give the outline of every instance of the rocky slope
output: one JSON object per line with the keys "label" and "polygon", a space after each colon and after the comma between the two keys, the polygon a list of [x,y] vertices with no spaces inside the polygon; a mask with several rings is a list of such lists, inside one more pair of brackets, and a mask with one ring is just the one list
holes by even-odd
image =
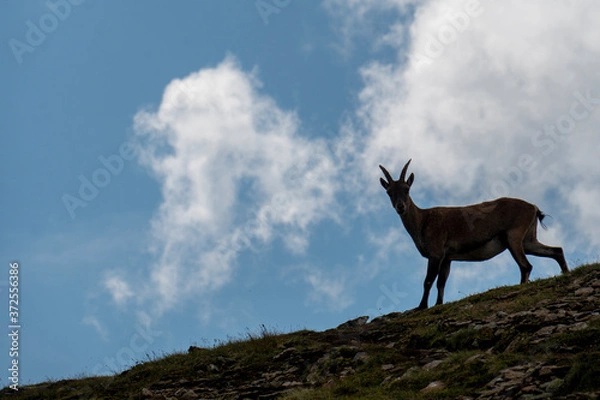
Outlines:
{"label": "rocky slope", "polygon": [[0,397],[64,399],[314,399],[398,399],[593,399],[600,398],[600,264],[579,267],[568,275],[538,281],[525,285],[499,288],[455,302],[421,311],[389,314],[367,323],[367,317],[361,317],[324,332],[303,331],[286,334],[273,334],[264,329],[260,335],[252,335],[245,340],[236,340],[212,349],[192,347],[185,352],[138,365],[114,377],[99,377],[40,384],[23,388],[16,394],[6,388],[0,392]]}

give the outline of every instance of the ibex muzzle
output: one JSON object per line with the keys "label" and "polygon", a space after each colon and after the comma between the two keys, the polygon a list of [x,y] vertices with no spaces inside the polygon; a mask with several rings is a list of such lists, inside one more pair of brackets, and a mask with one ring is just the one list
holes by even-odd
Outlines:
{"label": "ibex muzzle", "polygon": [[438,294],[436,304],[442,304],[445,285],[450,272],[451,261],[481,261],[489,259],[508,249],[520,268],[522,284],[528,282],[532,267],[525,254],[552,258],[557,261],[563,273],[569,272],[562,248],[546,246],[537,240],[537,221],[542,221],[544,214],[534,205],[519,199],[505,197],[483,203],[461,207],[436,207],[422,210],[414,204],[409,194],[410,188],[414,180],[414,173],[405,179],[410,159],[402,170],[399,180],[394,180],[386,169],[379,165],[386,179],[379,179],[389,196],[393,206],[422,256],[428,259],[428,266],[424,286],[424,293],[418,309],[428,308],[428,298],[432,284],[437,279]]}

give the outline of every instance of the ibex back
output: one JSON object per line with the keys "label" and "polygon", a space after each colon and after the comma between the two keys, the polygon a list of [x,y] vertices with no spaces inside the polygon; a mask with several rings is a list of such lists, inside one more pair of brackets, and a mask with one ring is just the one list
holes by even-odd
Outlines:
{"label": "ibex back", "polygon": [[407,231],[412,238],[421,255],[429,260],[424,286],[424,293],[418,309],[428,308],[428,299],[431,287],[437,277],[438,294],[436,304],[443,304],[444,288],[450,272],[451,261],[481,261],[489,259],[508,249],[518,265],[521,273],[521,283],[528,282],[532,267],[525,254],[552,258],[557,261],[563,273],[569,272],[562,248],[544,245],[537,240],[537,220],[542,221],[544,214],[534,205],[519,199],[511,198],[500,198],[492,201],[461,207],[440,207],[421,209],[415,205],[408,192],[414,180],[414,173],[405,180],[410,159],[402,170],[399,180],[394,180],[386,169],[380,165],[386,179],[381,178],[380,181],[390,198],[393,207],[399,215]]}

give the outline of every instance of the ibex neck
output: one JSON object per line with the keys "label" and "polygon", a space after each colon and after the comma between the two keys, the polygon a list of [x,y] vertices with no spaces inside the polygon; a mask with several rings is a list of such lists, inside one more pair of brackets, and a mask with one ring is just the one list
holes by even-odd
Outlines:
{"label": "ibex neck", "polygon": [[401,219],[407,231],[415,242],[421,230],[422,218],[422,210],[414,203],[410,197],[406,207],[406,211],[401,215]]}

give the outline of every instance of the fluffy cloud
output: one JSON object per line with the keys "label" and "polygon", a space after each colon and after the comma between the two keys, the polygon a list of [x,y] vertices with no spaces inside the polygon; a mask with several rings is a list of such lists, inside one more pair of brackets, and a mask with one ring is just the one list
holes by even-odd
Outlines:
{"label": "fluffy cloud", "polygon": [[352,298],[349,294],[347,289],[348,283],[344,274],[337,272],[334,277],[328,276],[321,270],[313,269],[309,268],[304,276],[305,282],[309,284],[310,289],[307,301],[310,304],[319,305],[324,304],[326,309],[332,311],[340,311],[350,306],[353,302]]}
{"label": "fluffy cloud", "polygon": [[97,333],[103,340],[107,340],[109,335],[108,331],[104,325],[95,317],[90,315],[86,315],[82,320],[82,322],[86,325],[88,325],[94,328]]}
{"label": "fluffy cloud", "polygon": [[280,109],[271,98],[260,93],[260,83],[255,72],[245,73],[231,55],[216,67],[203,69],[182,79],[175,79],[166,87],[161,104],[156,112],[142,111],[135,116],[135,130],[142,165],[146,166],[160,183],[163,200],[152,222],[156,262],[152,269],[152,281],[148,290],[158,294],[157,303],[164,309],[171,307],[180,296],[213,291],[229,282],[239,251],[280,238],[290,252],[301,253],[306,249],[311,225],[325,218],[335,219],[331,205],[335,201],[336,185],[332,156],[324,142],[306,140],[298,134],[299,123],[295,114]]}
{"label": "fluffy cloud", "polygon": [[404,24],[398,23],[387,33],[381,30],[381,22],[375,18],[397,11],[399,15],[408,16],[411,6],[419,0],[323,0],[323,6],[334,18],[333,28],[339,36],[341,42],[333,46],[344,56],[349,56],[353,49],[354,40],[365,36],[374,41],[378,47],[386,44],[399,45],[404,42],[403,38]]}
{"label": "fluffy cloud", "polygon": [[[352,124],[342,126],[334,144],[303,137],[297,114],[280,109],[271,98],[261,92],[257,71],[244,72],[231,56],[213,68],[206,68],[169,83],[157,111],[140,111],[135,118],[135,133],[141,161],[161,185],[162,201],[152,223],[155,258],[149,284],[126,286],[137,295],[157,301],[160,311],[173,306],[180,297],[211,292],[231,281],[237,258],[241,251],[278,240],[292,253],[303,253],[307,248],[312,228],[323,219],[339,220],[337,196],[344,195],[362,215],[371,213],[383,203],[373,201],[374,196],[382,196],[377,165],[384,164],[396,175],[410,157],[416,177],[412,195],[420,205],[461,204],[507,195],[528,199],[555,216],[549,232],[539,232],[551,244],[563,244],[567,251],[600,245],[596,227],[600,221],[600,179],[596,162],[600,136],[593,130],[600,120],[600,76],[596,73],[600,50],[600,5],[590,0],[578,2],[577,8],[558,0],[506,1],[410,1],[406,0],[366,1],[325,0],[325,7],[332,12],[346,51],[358,34],[366,33],[376,46],[389,46],[397,53],[394,63],[372,62],[361,68],[364,84]],[[356,282],[307,267],[301,280],[309,286],[308,301],[334,304],[333,309],[340,310],[353,303],[347,288]],[[394,243],[410,239],[390,232],[384,235],[370,230],[380,247],[374,258],[384,261],[388,252],[404,250]],[[399,16],[381,31],[365,29],[381,13],[392,14]],[[107,283],[117,303],[133,296],[117,282]],[[474,268],[453,274],[474,280]],[[500,258],[487,267],[504,265]],[[498,276],[507,269],[498,268]]]}
{"label": "fluffy cloud", "polygon": [[[376,166],[381,162],[397,174],[409,157],[413,159],[412,168],[416,176],[413,195],[424,202],[458,204],[507,195],[526,198],[555,216],[554,222],[583,240],[571,239],[571,245],[585,243],[600,244],[600,240],[595,233],[600,214],[597,207],[591,205],[600,203],[600,177],[598,173],[596,149],[600,146],[600,138],[595,129],[600,121],[600,77],[597,73],[597,61],[600,57],[600,27],[594,23],[600,16],[600,5],[592,1],[579,2],[577,7],[558,1],[443,1],[416,2],[414,17],[390,24],[388,36],[397,32],[409,32],[405,44],[397,48],[398,61],[390,64],[373,62],[362,69],[365,86],[360,95],[361,105],[357,114],[364,133],[360,153],[365,178],[372,181],[378,173]],[[400,15],[406,7],[406,1],[388,1],[382,3],[367,3],[377,12],[394,4]],[[356,18],[368,15],[368,6],[349,3],[345,11]]]}
{"label": "fluffy cloud", "polygon": [[111,276],[106,279],[104,283],[105,287],[110,293],[112,297],[116,304],[121,305],[125,304],[128,299],[134,295],[128,283],[121,278],[116,276]]}

